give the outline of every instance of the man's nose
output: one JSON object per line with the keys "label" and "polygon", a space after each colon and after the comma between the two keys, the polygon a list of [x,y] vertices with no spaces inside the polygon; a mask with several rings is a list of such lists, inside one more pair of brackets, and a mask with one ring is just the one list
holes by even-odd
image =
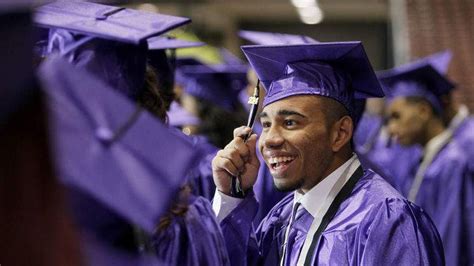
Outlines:
{"label": "man's nose", "polygon": [[284,142],[285,140],[282,134],[281,130],[274,126],[271,126],[267,131],[267,132],[260,137],[260,141],[265,148],[275,148],[281,146]]}

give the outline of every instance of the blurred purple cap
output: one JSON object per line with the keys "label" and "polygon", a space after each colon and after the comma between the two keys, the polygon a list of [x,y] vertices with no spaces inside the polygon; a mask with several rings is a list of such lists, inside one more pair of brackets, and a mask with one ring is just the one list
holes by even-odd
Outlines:
{"label": "blurred purple cap", "polygon": [[50,34],[48,48],[48,53],[58,53],[74,65],[87,71],[91,74],[105,81],[109,87],[119,91],[134,101],[142,91],[144,87],[147,53],[147,49],[146,44],[137,45],[117,42],[98,38],[74,34],[68,31],[59,29],[51,29]]}
{"label": "blurred purple cap", "polygon": [[148,39],[148,49],[151,50],[155,50],[176,49],[189,48],[203,46],[206,44],[202,42],[198,42],[176,39],[177,38],[172,38],[168,36],[157,36],[159,37],[155,37]]}
{"label": "blurred purple cap", "polygon": [[58,52],[70,62],[79,67],[85,69],[105,81],[110,87],[122,92],[134,101],[143,90],[147,56],[147,44],[145,40],[151,36],[158,35],[191,21],[185,18],[169,16],[85,2],[69,1],[71,2],[56,2],[39,7],[34,21],[39,25],[50,28],[48,47],[48,53]]}
{"label": "blurred purple cap", "polygon": [[[449,66],[452,60],[453,55],[451,51],[452,50],[447,49],[430,55],[416,60],[412,63],[410,64],[417,64],[422,65],[427,63],[431,64],[434,69],[443,74],[446,75],[448,71]],[[410,68],[409,63],[406,67]]]}
{"label": "blurred purple cap", "polygon": [[243,66],[241,67],[233,65],[196,65],[182,67],[178,70],[182,76],[183,82],[183,87],[185,92],[196,97],[210,102],[227,110],[234,110],[239,103],[238,95],[242,87],[241,80],[246,79],[247,67]]}
{"label": "blurred purple cap", "polygon": [[202,61],[196,58],[192,57],[180,57],[176,59],[176,67],[178,68],[188,66],[201,66],[206,65]]}
{"label": "blurred purple cap", "polygon": [[223,64],[232,65],[244,65],[245,63],[239,58],[233,54],[228,50],[224,48],[221,48],[220,50],[220,54],[223,60]]}
{"label": "blurred purple cap", "polygon": [[158,79],[159,83],[159,88],[166,91],[172,91],[174,86],[175,72],[175,66],[176,62],[174,53],[167,54],[166,51],[168,49],[181,49],[201,46],[206,44],[199,42],[194,42],[182,40],[177,39],[166,36],[160,36],[148,39],[148,61],[153,68],[156,72]]}
{"label": "blurred purple cap", "polygon": [[265,106],[279,100],[296,95],[317,95],[331,98],[342,104],[351,114],[355,121],[359,120],[359,115],[356,111],[355,100],[371,97],[383,97],[384,94],[371,65],[361,42],[343,42],[289,45],[262,46],[264,45],[243,46],[242,49],[267,91],[263,104]]}
{"label": "blurred purple cap", "polygon": [[189,170],[194,164],[198,155],[191,145],[152,116],[85,71],[68,63],[64,58],[53,55],[42,64],[39,72],[47,95],[51,125],[51,138],[58,175],[66,185],[82,190],[132,223],[137,225],[149,232],[154,230],[159,217],[168,207],[168,203],[176,191],[182,184]]}
{"label": "blurred purple cap", "polygon": [[190,66],[199,66],[203,68],[208,67],[211,71],[211,68],[198,59],[193,57],[179,57],[181,58],[176,58],[175,63],[175,83],[181,86],[185,86],[189,79],[185,77],[187,76],[182,72],[182,69],[187,67]]}
{"label": "blurred purple cap", "polygon": [[168,113],[168,117],[169,125],[171,126],[178,127],[192,125],[197,125],[201,124],[199,118],[189,112],[182,107],[176,102],[172,102],[170,109]]}
{"label": "blurred purple cap", "polygon": [[251,31],[241,30],[238,34],[241,38],[258,45],[289,45],[302,44],[306,44],[319,43],[310,37],[303,35],[298,35],[278,33]]}
{"label": "blurred purple cap", "polygon": [[456,86],[445,76],[452,56],[449,51],[444,51],[415,61],[389,70],[383,71],[378,73],[379,80],[383,85],[388,97],[392,99],[399,97],[408,97],[413,96],[425,98],[433,107],[437,112],[442,113],[442,105],[439,96],[449,93]]}
{"label": "blurred purple cap", "polygon": [[74,1],[59,1],[44,5],[36,9],[36,14],[34,19],[37,25],[44,27],[63,29],[90,36],[127,43],[138,44],[151,37],[159,35],[182,25],[189,23],[191,19],[181,17],[171,16],[126,8],[72,0]]}

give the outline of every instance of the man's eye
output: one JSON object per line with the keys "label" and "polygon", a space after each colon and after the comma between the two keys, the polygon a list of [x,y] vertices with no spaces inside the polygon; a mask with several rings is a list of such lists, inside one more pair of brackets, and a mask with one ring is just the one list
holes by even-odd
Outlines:
{"label": "man's eye", "polygon": [[284,121],[285,126],[292,126],[296,125],[296,122],[294,120],[290,120],[288,119]]}

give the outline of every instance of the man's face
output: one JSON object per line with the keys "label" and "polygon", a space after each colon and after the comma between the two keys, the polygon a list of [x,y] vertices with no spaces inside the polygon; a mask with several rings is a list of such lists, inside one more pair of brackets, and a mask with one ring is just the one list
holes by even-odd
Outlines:
{"label": "man's face", "polygon": [[330,144],[329,132],[325,118],[323,105],[324,97],[314,96],[293,96],[267,105],[260,116],[263,130],[259,139],[259,148],[262,154],[266,164],[272,174],[276,188],[281,191],[289,191],[297,189],[309,190],[328,174],[326,172],[333,157],[333,153]]}
{"label": "man's face", "polygon": [[388,129],[390,134],[396,138],[401,145],[408,146],[412,145],[416,143],[420,143],[424,132],[425,122],[420,115],[420,104],[408,102],[405,98],[401,97],[393,100],[389,105],[387,111],[387,123]]}

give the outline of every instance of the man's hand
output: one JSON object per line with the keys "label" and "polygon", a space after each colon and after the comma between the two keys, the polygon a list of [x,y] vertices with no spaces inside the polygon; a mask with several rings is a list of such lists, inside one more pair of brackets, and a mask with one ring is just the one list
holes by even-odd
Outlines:
{"label": "man's hand", "polygon": [[242,126],[234,130],[234,139],[222,150],[217,153],[212,162],[213,178],[216,186],[218,190],[227,195],[231,195],[230,190],[232,177],[240,175],[242,188],[245,192],[255,184],[259,169],[260,163],[256,154],[256,148],[257,134],[252,134],[246,143],[243,138],[251,132],[251,128]]}

